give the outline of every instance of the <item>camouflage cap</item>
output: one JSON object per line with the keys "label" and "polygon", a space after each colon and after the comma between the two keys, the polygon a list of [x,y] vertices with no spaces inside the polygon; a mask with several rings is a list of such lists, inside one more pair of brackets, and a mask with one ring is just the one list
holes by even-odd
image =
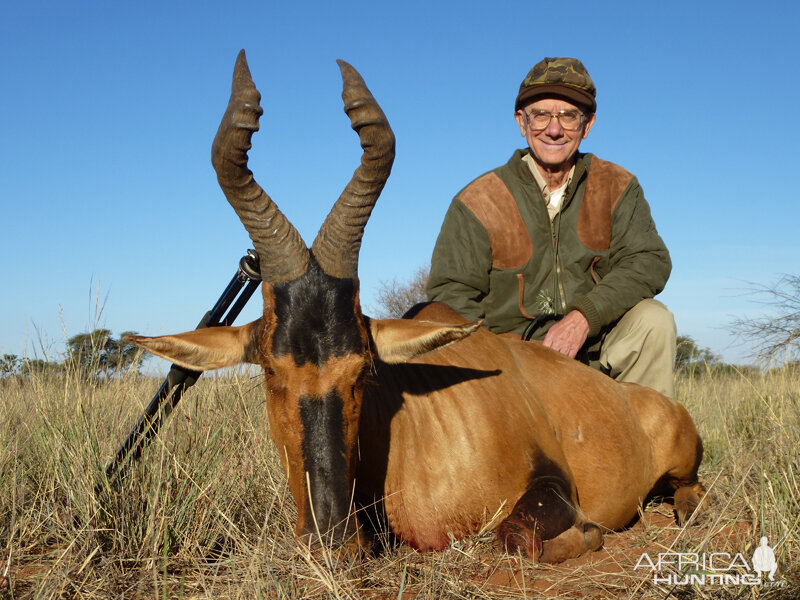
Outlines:
{"label": "camouflage cap", "polygon": [[531,69],[521,84],[515,105],[515,112],[538,97],[547,96],[562,97],[577,104],[588,107],[591,113],[596,112],[596,88],[584,65],[578,59],[563,57],[546,57]]}

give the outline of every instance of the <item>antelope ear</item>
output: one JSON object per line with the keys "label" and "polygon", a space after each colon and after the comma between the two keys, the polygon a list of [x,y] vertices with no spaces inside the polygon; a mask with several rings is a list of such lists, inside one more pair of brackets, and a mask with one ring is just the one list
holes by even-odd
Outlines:
{"label": "antelope ear", "polygon": [[132,336],[126,337],[130,342],[156,355],[182,367],[199,371],[205,371],[239,364],[244,362],[259,364],[258,343],[261,319],[239,327],[221,326],[195,330],[179,334],[156,337]]}
{"label": "antelope ear", "polygon": [[373,348],[381,360],[387,363],[396,364],[404,362],[465,338],[471,334],[479,328],[481,321],[472,322],[458,325],[444,325],[437,323],[404,319],[387,319],[379,320],[367,318],[373,343]]}

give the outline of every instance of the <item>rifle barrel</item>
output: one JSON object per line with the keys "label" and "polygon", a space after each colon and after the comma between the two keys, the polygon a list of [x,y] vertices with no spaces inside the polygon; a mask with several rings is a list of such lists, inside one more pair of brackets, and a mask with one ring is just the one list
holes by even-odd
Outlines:
{"label": "rifle barrel", "polygon": [[[123,477],[126,469],[132,460],[137,460],[180,400],[184,392],[196,382],[202,374],[202,371],[195,371],[172,364],[166,378],[127,437],[120,446],[111,462],[106,466],[106,476],[110,480],[116,476]],[[257,252],[251,249],[240,261],[237,271],[212,309],[203,316],[196,329],[232,324],[261,282]]]}

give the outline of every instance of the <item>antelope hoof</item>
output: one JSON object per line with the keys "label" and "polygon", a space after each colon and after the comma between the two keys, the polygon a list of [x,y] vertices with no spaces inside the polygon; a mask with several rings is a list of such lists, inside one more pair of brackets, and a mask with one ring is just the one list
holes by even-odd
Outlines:
{"label": "antelope hoof", "polygon": [[[682,526],[686,524],[693,514],[700,509],[706,493],[704,486],[699,482],[689,486],[684,486],[677,489],[674,494],[674,510],[677,524]],[[701,509],[698,514],[703,511]]]}

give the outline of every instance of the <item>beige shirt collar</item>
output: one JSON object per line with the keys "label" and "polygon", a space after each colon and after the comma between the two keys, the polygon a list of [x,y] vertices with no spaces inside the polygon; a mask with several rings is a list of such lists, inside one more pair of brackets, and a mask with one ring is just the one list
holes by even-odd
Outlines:
{"label": "beige shirt collar", "polygon": [[[559,211],[561,203],[557,206],[552,205],[550,201],[551,191],[540,172],[533,157],[530,153],[526,153],[522,158],[529,168],[541,192],[546,204],[551,222]],[[575,171],[575,165],[573,165],[568,174],[564,187],[565,189],[570,183]]]}

